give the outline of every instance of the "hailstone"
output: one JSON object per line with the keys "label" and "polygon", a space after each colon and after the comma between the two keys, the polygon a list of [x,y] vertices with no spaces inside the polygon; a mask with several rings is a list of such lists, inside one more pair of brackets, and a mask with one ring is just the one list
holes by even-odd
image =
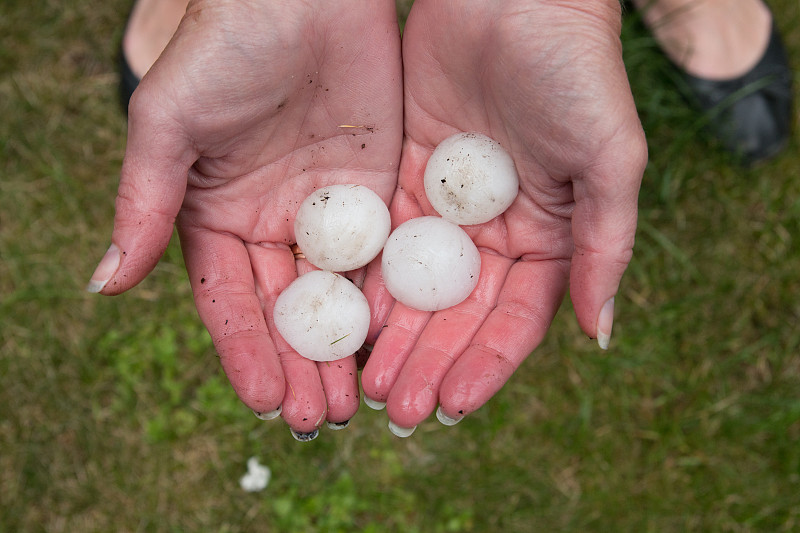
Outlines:
{"label": "hailstone", "polygon": [[308,261],[320,269],[338,272],[348,271],[364,266],[377,256],[381,250],[390,232],[391,226],[389,211],[381,198],[367,186],[350,185],[333,185],[321,188],[310,195],[303,201],[296,216],[294,225],[296,241]]}
{"label": "hailstone", "polygon": [[480,255],[474,243],[462,228],[439,217],[424,216],[404,222],[392,232],[384,248],[382,258],[382,273],[386,287],[395,299],[410,307],[425,311],[436,311],[456,305],[468,297],[477,284],[480,271]]}
{"label": "hailstone", "polygon": [[519,179],[513,160],[498,142],[480,133],[459,133],[447,138],[436,147],[427,164],[424,174],[424,186],[427,198],[438,213],[444,218],[456,224],[469,225],[484,223],[503,213],[513,202],[518,193]]}
{"label": "hailstone", "polygon": [[290,346],[302,356],[315,361],[331,361],[343,358],[355,353],[364,343],[370,323],[370,310],[365,296],[351,281],[333,272],[314,270],[303,275],[292,282],[276,299],[273,316],[277,330]]}

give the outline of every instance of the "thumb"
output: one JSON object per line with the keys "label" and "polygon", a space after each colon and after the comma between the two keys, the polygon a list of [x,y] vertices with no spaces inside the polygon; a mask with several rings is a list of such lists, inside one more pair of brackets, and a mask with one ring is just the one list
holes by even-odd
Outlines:
{"label": "thumb", "polygon": [[578,179],[573,181],[575,204],[572,221],[574,248],[570,277],[570,294],[578,321],[584,332],[592,338],[596,338],[602,349],[608,349],[613,321],[615,296],[622,276],[632,257],[637,220],[638,193],[647,159],[647,150],[643,132],[639,128],[626,139],[607,150],[603,157],[604,163],[598,164]]}
{"label": "thumb", "polygon": [[87,291],[109,295],[119,294],[133,287],[151,272],[163,254],[172,235],[174,222],[180,209],[186,190],[188,170],[196,158],[190,140],[183,130],[158,103],[153,93],[141,91],[146,87],[140,86],[134,94],[129,110],[128,141],[121,171],[121,177],[115,204],[116,210],[111,245],[95,270],[87,287]]}

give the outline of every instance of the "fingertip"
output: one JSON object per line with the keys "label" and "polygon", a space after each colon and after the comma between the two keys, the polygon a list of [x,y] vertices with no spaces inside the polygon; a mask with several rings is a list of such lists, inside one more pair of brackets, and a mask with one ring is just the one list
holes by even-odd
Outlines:
{"label": "fingertip", "polygon": [[317,438],[319,434],[319,430],[316,428],[308,432],[298,431],[290,427],[290,432],[295,440],[299,442],[309,442]]}
{"label": "fingertip", "polygon": [[250,338],[231,335],[215,342],[221,365],[234,391],[242,402],[256,413],[268,413],[280,409],[285,395],[285,381],[282,369],[268,337],[259,335]]}
{"label": "fingertip", "polygon": [[325,393],[316,364],[312,361],[302,358],[294,352],[281,353],[282,364],[286,378],[286,386],[282,403],[283,411],[281,416],[294,431],[302,433],[309,433],[320,427],[325,421],[328,413]]}
{"label": "fingertip", "polygon": [[460,390],[450,388],[446,388],[444,383],[441,392],[441,402],[437,410],[437,418],[442,424],[450,426],[459,422],[466,416],[470,414],[482,406],[491,396],[488,397],[484,400],[476,400],[476,398],[469,396]]}
{"label": "fingertip", "polygon": [[119,248],[112,242],[103,257],[95,269],[86,288],[87,292],[100,294],[119,268],[121,260],[121,254]]}
{"label": "fingertip", "polygon": [[353,417],[359,408],[360,398],[358,379],[355,357],[351,356],[336,361],[326,362],[318,362],[317,364],[327,405],[327,421],[341,421],[348,420]]}
{"label": "fingertip", "polygon": [[609,347],[613,324],[614,316],[614,310],[615,298],[611,297],[603,305],[598,316],[596,330],[597,328],[597,340],[599,347],[603,350],[607,350]]}
{"label": "fingertip", "polygon": [[290,402],[284,402],[286,405],[281,415],[284,420],[290,427],[293,433],[311,433],[318,430],[326,421],[327,412],[324,406],[321,407],[309,404],[306,408],[300,407],[295,401],[295,406]]}
{"label": "fingertip", "polygon": [[445,413],[441,405],[437,409],[436,416],[440,423],[446,426],[452,426],[457,424],[463,419],[463,415],[452,417],[446,414]]}
{"label": "fingertip", "polygon": [[269,420],[279,417],[282,411],[282,400],[285,394],[285,383],[282,376],[258,375],[255,369],[247,370],[255,374],[244,378],[238,375],[232,377],[230,372],[237,372],[229,368],[225,368],[234,391],[242,402],[253,411],[256,416],[263,420]]}
{"label": "fingertip", "polygon": [[386,401],[381,401],[375,400],[371,398],[365,394],[364,397],[364,403],[370,408],[377,411],[383,410],[386,406]]}
{"label": "fingertip", "polygon": [[611,331],[613,323],[615,296],[618,292],[621,280],[631,254],[625,255],[625,260],[609,261],[594,254],[587,254],[580,258],[573,258],[573,263],[570,275],[570,295],[574,312],[581,330],[592,339],[597,339],[600,347],[606,349],[610,340]]}
{"label": "fingertip", "polygon": [[401,438],[405,438],[409,437],[413,434],[416,429],[416,425],[409,427],[400,426],[391,420],[388,423],[389,430],[396,436]]}
{"label": "fingertip", "polygon": [[328,428],[334,431],[337,431],[342,430],[348,427],[350,422],[350,420],[349,419],[342,422],[336,422],[326,421],[326,424]]}
{"label": "fingertip", "polygon": [[377,359],[372,357],[372,351],[361,372],[361,387],[363,391],[364,401],[369,408],[376,410],[380,410],[384,408],[386,404],[386,399],[391,388],[391,384],[386,382],[384,370]]}
{"label": "fingertip", "polygon": [[423,422],[436,409],[436,394],[427,389],[421,390],[400,388],[396,388],[392,390],[386,404],[386,409],[388,417],[399,427],[408,428],[414,427]]}
{"label": "fingertip", "polygon": [[445,377],[439,391],[439,410],[450,419],[459,420],[480,408],[501,389],[510,377],[514,370],[509,362],[503,361],[499,364],[501,360],[482,353],[473,353],[463,357]]}
{"label": "fingertip", "polygon": [[278,406],[278,408],[270,411],[265,412],[261,412],[253,410],[254,415],[261,420],[267,421],[272,420],[277,418],[281,415],[282,411],[282,406]]}
{"label": "fingertip", "polygon": [[115,218],[111,244],[96,267],[86,288],[87,292],[108,295],[118,295],[136,286],[154,269],[169,245],[174,230],[174,218],[159,214],[140,213],[142,220],[137,225],[130,221],[130,209],[118,207]]}

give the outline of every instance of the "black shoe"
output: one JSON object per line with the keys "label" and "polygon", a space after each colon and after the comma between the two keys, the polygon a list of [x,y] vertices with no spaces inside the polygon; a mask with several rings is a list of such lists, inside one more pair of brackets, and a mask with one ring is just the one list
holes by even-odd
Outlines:
{"label": "black shoe", "polygon": [[711,132],[720,140],[724,148],[740,157],[744,164],[751,165],[774,156],[784,148],[790,136],[792,111],[792,75],[787,56],[778,30],[774,22],[769,43],[764,54],[756,66],[748,72],[737,78],[719,81],[703,79],[680,71],[699,108],[708,113]]}
{"label": "black shoe", "polygon": [[119,92],[120,104],[124,112],[127,114],[129,104],[132,94],[139,84],[140,80],[136,74],[132,70],[125,56],[122,46],[120,46],[119,57],[120,78],[119,87]]}
{"label": "black shoe", "polygon": [[[140,82],[140,78],[133,72],[125,55],[123,43],[119,43],[118,62],[120,74],[119,87],[118,87],[120,103],[122,110],[127,116],[129,104],[132,95]],[[123,32],[127,32],[130,24],[130,19],[137,3],[133,1],[126,20]]]}

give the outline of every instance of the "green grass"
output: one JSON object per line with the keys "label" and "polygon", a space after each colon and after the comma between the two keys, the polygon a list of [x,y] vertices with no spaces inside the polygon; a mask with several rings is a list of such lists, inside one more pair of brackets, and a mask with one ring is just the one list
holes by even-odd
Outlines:
{"label": "green grass", "polygon": [[[108,241],[118,171],[124,151],[125,122],[117,106],[115,56],[128,2],[4,0],[0,6],[0,435],[0,531],[96,532],[115,531],[365,531],[369,532],[532,531],[797,531],[800,527],[800,192],[798,140],[779,159],[753,170],[742,171],[717,152],[678,93],[669,67],[633,17],[625,25],[626,59],[650,145],[651,159],[643,186],[635,257],[623,282],[611,351],[602,354],[578,329],[566,303],[544,343],[489,404],[451,429],[429,419],[409,439],[397,439],[388,432],[385,414],[362,409],[345,432],[325,431],[311,444],[296,443],[282,422],[262,423],[238,402],[221,372],[209,340],[196,315],[176,241],[148,280],[125,296],[101,299],[82,290]],[[800,8],[795,1],[773,2],[795,63],[800,65]],[[271,485],[262,493],[246,494],[237,485],[251,455],[273,470]]]}

